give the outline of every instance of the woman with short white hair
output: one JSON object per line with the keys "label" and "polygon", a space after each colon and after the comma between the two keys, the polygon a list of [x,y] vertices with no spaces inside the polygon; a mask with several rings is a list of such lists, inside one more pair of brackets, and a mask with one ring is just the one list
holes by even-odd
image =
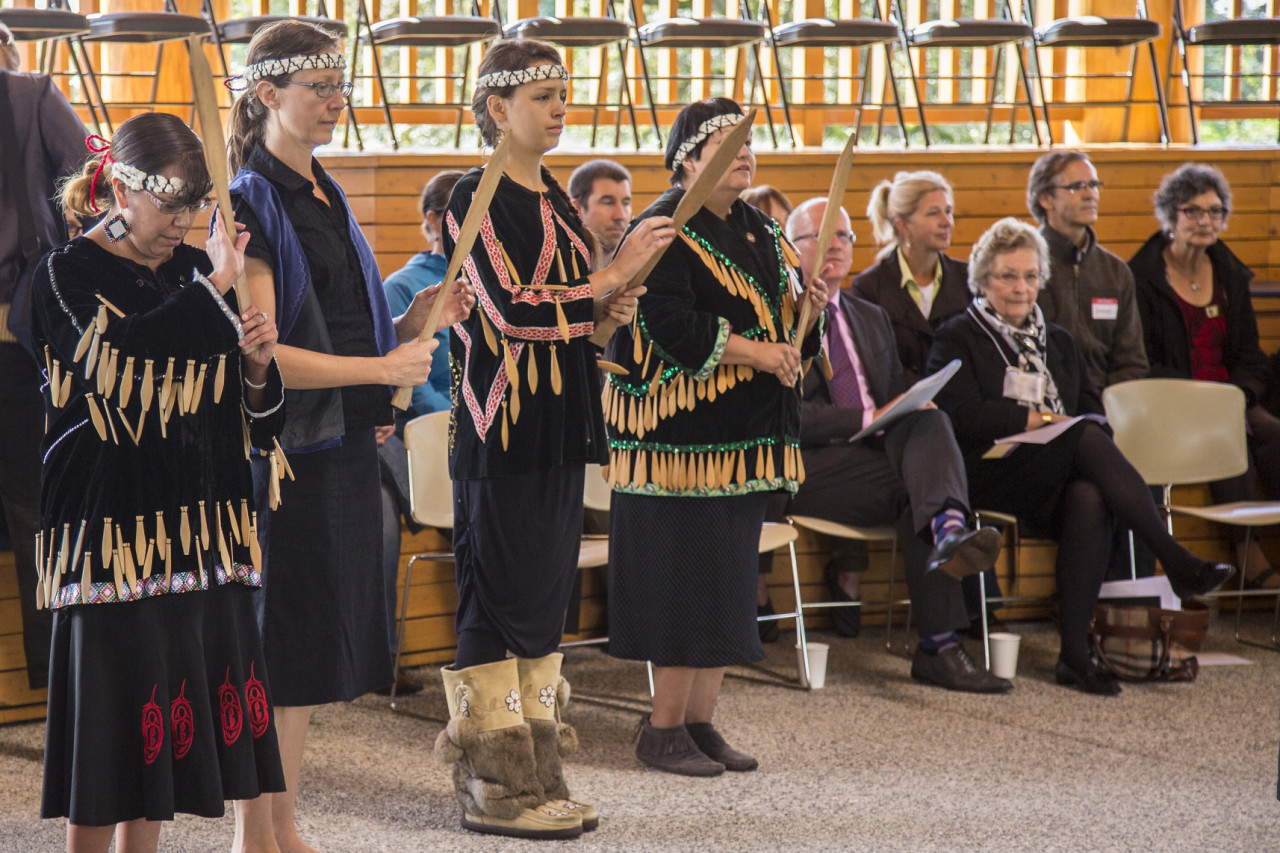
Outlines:
{"label": "woman with short white hair", "polygon": [[1095,419],[1079,420],[1047,444],[1020,444],[1004,458],[987,459],[982,456],[998,438],[1067,421],[1079,415],[1102,414],[1103,406],[1074,340],[1063,328],[1045,321],[1035,299],[1048,276],[1049,253],[1044,239],[1034,227],[1008,217],[995,223],[975,244],[969,263],[969,284],[974,297],[967,309],[938,330],[928,364],[933,371],[958,358],[963,366],[934,400],[950,417],[965,460],[973,505],[1016,515],[1026,531],[1059,541],[1055,572],[1060,602],[1061,653],[1055,669],[1056,682],[1098,695],[1118,695],[1121,687],[1091,657],[1088,628],[1107,567],[1112,526],[1116,518],[1135,531],[1160,560],[1176,594],[1183,598],[1204,594],[1220,586],[1234,571],[1231,566],[1202,560],[1179,545],[1166,530],[1143,479],[1116,447],[1107,428]]}

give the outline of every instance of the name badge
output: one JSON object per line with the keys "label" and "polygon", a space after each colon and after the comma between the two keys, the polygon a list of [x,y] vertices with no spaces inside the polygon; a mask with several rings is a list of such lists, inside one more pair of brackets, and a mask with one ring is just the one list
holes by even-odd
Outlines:
{"label": "name badge", "polygon": [[1007,398],[1037,406],[1043,403],[1044,396],[1047,389],[1047,380],[1043,375],[1036,373],[1026,373],[1015,367],[1007,367],[1003,385],[1003,395]]}
{"label": "name badge", "polygon": [[1114,298],[1093,298],[1091,301],[1091,315],[1093,320],[1115,320],[1118,316],[1118,300]]}
{"label": "name badge", "polygon": [[1205,313],[1207,318],[1216,318],[1220,312],[1218,304],[1211,304],[1205,307]]}

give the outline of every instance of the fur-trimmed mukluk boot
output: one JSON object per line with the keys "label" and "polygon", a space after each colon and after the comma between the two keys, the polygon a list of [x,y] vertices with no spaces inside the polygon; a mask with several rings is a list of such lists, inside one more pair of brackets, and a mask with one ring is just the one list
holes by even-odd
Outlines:
{"label": "fur-trimmed mukluk boot", "polygon": [[579,743],[574,728],[560,720],[560,712],[567,706],[570,691],[568,682],[560,676],[563,654],[557,652],[537,659],[516,658],[525,717],[531,729],[538,778],[551,806],[580,815],[585,832],[596,829],[599,821],[596,807],[572,799],[563,775],[562,759],[576,752]]}
{"label": "fur-trimmed mukluk boot", "polygon": [[523,717],[518,667],[514,658],[455,671],[446,666],[442,672],[451,721],[436,739],[435,752],[446,763],[453,762],[454,788],[463,812],[461,826],[476,832],[537,839],[558,839],[578,837],[584,831],[579,815],[548,804],[536,770],[531,732]]}

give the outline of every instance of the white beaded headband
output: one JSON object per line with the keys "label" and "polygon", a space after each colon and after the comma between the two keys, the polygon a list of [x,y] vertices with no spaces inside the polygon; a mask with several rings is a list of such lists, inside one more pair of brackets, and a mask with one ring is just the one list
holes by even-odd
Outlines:
{"label": "white beaded headband", "polygon": [[181,178],[145,173],[141,170],[129,164],[112,161],[111,174],[113,178],[119,180],[132,190],[137,191],[147,190],[154,193],[181,195],[187,183]]}
{"label": "white beaded headband", "polygon": [[570,79],[568,71],[563,65],[553,64],[545,64],[512,71],[502,71],[492,72],[481,77],[477,81],[477,86],[481,88],[502,88],[510,86],[517,86],[546,79],[559,79],[567,81]]}
{"label": "white beaded headband", "polygon": [[345,69],[346,65],[343,55],[336,52],[328,52],[319,54],[305,55],[266,60],[245,67],[240,75],[228,78],[225,82],[226,88],[236,91],[246,89],[259,80],[269,77],[284,76],[298,71],[310,69]]}
{"label": "white beaded headband", "polygon": [[701,123],[695,132],[677,148],[672,161],[672,172],[678,170],[685,159],[698,145],[718,130],[725,127],[735,126],[745,117],[739,114],[721,114],[708,119]]}

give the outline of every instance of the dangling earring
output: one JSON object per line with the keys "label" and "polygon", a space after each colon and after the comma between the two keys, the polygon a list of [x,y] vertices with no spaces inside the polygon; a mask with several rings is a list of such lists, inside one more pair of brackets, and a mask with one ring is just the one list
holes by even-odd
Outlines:
{"label": "dangling earring", "polygon": [[116,244],[131,232],[131,228],[124,216],[122,212],[106,221],[104,225],[104,232],[110,242]]}

